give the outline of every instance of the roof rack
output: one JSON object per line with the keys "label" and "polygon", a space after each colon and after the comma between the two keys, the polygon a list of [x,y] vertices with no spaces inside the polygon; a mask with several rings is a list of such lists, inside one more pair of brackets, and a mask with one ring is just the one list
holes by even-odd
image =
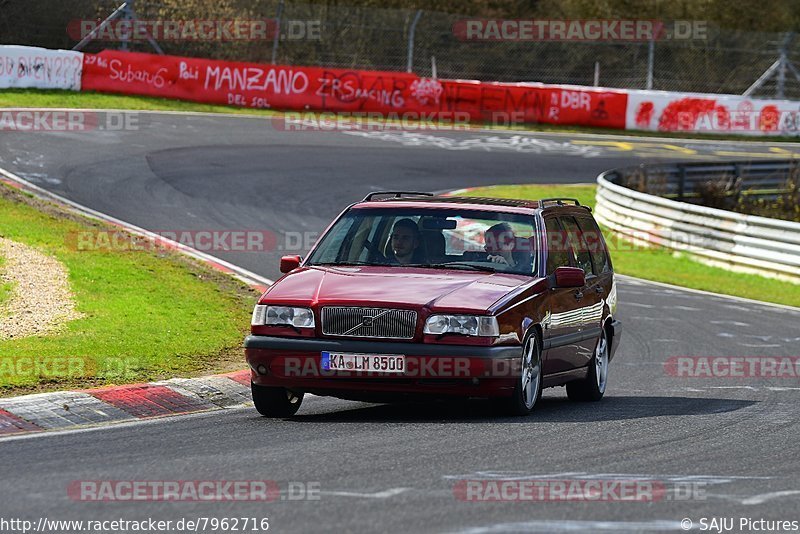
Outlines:
{"label": "roof rack", "polygon": [[561,206],[566,204],[564,202],[573,202],[575,206],[581,206],[580,202],[576,198],[558,197],[542,199],[538,203],[541,207],[545,207],[545,203],[551,202]]}
{"label": "roof rack", "polygon": [[410,196],[434,196],[434,194],[426,192],[402,191],[374,191],[365,196],[362,202],[371,201],[375,195],[394,195],[394,198],[402,198],[403,195]]}

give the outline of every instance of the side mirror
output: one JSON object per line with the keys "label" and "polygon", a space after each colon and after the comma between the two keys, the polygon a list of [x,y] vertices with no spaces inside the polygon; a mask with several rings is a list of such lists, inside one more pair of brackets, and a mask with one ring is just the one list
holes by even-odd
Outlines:
{"label": "side mirror", "polygon": [[555,287],[561,288],[582,287],[585,285],[585,274],[582,268],[571,267],[564,266],[556,268],[554,275],[555,281]]}
{"label": "side mirror", "polygon": [[280,263],[280,271],[283,273],[287,273],[299,267],[300,266],[301,258],[299,255],[288,255],[281,257]]}

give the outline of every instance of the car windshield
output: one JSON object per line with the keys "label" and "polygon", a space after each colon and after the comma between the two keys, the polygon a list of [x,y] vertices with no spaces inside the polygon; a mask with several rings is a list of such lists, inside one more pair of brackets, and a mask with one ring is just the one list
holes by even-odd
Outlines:
{"label": "car windshield", "polygon": [[533,217],[528,215],[457,209],[419,208],[354,208],[345,213],[322,238],[309,258],[307,265],[383,265],[493,272],[506,272],[530,275],[536,272],[537,252]]}

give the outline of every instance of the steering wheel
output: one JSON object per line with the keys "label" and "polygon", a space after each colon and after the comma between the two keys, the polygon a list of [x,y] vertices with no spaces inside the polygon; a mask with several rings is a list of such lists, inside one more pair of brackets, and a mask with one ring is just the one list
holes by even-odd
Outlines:
{"label": "steering wheel", "polygon": [[378,263],[382,264],[386,264],[390,263],[386,256],[381,252],[377,246],[372,243],[366,238],[361,245],[368,250],[370,254],[369,259]]}

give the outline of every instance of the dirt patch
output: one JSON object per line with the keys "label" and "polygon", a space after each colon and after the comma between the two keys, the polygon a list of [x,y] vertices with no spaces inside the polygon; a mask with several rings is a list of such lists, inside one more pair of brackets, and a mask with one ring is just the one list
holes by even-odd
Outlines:
{"label": "dirt patch", "polygon": [[81,314],[76,311],[74,298],[70,290],[67,269],[55,258],[45,254],[27,245],[0,237],[0,253],[5,259],[5,264],[0,273],[0,281],[11,284],[12,288],[10,298],[0,306],[0,339],[15,339],[29,336],[50,334],[56,332],[69,321],[80,318]]}

